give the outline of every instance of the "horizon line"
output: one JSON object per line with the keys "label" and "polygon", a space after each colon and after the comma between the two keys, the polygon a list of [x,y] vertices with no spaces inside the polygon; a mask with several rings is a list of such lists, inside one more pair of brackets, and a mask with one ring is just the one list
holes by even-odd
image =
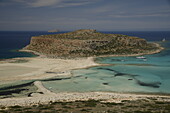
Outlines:
{"label": "horizon line", "polygon": [[[170,30],[97,30],[95,31],[102,32],[153,32],[160,31],[164,31],[168,32],[169,31],[170,33]],[[0,30],[0,32],[47,32],[49,31],[43,30]],[[61,31],[58,32],[68,32],[77,31],[75,30],[63,30]],[[50,32],[53,33],[58,33],[56,32]]]}

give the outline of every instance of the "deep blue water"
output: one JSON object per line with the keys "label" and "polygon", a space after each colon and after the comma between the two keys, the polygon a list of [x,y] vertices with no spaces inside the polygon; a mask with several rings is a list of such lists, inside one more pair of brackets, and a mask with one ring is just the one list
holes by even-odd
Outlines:
{"label": "deep blue water", "polygon": [[0,59],[14,58],[17,57],[31,57],[36,56],[30,53],[22,52],[18,52],[19,49],[21,49],[30,43],[30,40],[32,36],[35,36],[48,34],[52,34],[54,33],[50,33],[41,31],[42,32],[38,31],[39,32],[33,31],[0,31]]}
{"label": "deep blue water", "polygon": [[170,40],[170,31],[126,31],[120,32],[122,31],[118,31],[116,32],[103,32],[105,33],[120,34],[131,36],[134,36],[146,39],[148,41],[160,41],[164,38],[167,38],[165,39]]}

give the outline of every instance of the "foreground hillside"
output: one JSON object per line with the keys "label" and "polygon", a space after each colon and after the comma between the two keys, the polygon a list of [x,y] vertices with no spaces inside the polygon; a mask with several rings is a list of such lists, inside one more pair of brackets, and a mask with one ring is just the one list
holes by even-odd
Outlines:
{"label": "foreground hillside", "polygon": [[116,34],[106,34],[98,32],[95,30],[86,29],[88,30],[79,30],[72,32],[60,34],[46,35],[36,36],[31,38],[31,43],[23,49],[27,50],[31,50],[47,56],[50,57],[86,57],[90,56],[109,55],[121,55],[147,53],[158,49],[160,48],[153,43],[149,43],[144,39],[124,35]]}
{"label": "foreground hillside", "polygon": [[21,107],[22,106],[17,106],[5,107],[1,107],[0,113],[169,113],[170,111],[170,104],[169,102],[165,102],[159,101],[155,98],[149,98],[145,100],[140,100],[132,101],[124,100],[123,102],[119,103],[103,103],[99,101],[93,100],[84,101],[68,102],[52,102],[48,104],[44,105],[37,105]]}

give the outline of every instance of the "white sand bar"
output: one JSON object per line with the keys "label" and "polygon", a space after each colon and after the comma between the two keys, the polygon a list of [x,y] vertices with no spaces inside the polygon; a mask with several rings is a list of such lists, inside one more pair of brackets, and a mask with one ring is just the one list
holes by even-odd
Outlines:
{"label": "white sand bar", "polygon": [[[54,77],[55,76],[61,76],[70,75],[70,72],[72,69],[83,68],[91,66],[95,66],[100,65],[95,63],[94,64],[93,58],[75,59],[66,59],[68,60],[62,59],[54,59],[37,57],[35,58],[24,58],[12,59],[15,60],[21,59],[28,60],[28,62],[18,63],[10,63],[10,61],[1,61],[0,64],[0,82],[4,82],[5,83],[9,81],[22,80],[38,79]],[[76,92],[72,93],[73,92],[63,93],[54,93],[45,88],[44,87],[40,81],[35,81],[34,84],[38,88],[37,92],[43,92],[43,94],[37,93],[33,93],[31,96],[33,97],[12,98],[8,98],[0,99],[0,106],[12,106],[17,105],[24,106],[28,106],[36,104],[43,104],[51,102],[60,101],[67,101],[86,100],[91,99],[108,101],[109,102],[120,102],[123,100],[147,99],[147,97],[154,97],[160,99],[164,101],[170,101],[170,96],[151,95],[133,94],[118,93],[102,92],[92,92],[80,93]]]}
{"label": "white sand bar", "polygon": [[25,80],[38,79],[51,78],[49,77],[60,76],[68,75],[70,74],[70,70],[78,68],[84,68],[86,67],[100,65],[95,63],[94,64],[93,58],[72,59],[66,59],[68,60],[63,59],[59,59],[45,58],[37,57],[35,58],[21,58],[11,59],[14,60],[26,60],[29,62],[17,63],[10,63],[10,60],[2,61],[0,63],[0,81],[2,82],[18,80]]}
{"label": "white sand bar", "polygon": [[12,78],[10,77],[14,77],[18,75],[25,75],[23,74],[28,73],[33,72],[37,70],[37,68],[26,67],[22,66],[12,66],[14,65],[8,66],[2,66],[1,64],[0,69],[0,78],[2,81],[2,78],[8,77]]}

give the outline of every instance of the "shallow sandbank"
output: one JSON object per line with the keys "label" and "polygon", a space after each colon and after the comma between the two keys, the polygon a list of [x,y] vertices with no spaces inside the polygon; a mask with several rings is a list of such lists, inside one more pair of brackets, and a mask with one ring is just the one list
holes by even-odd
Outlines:
{"label": "shallow sandbank", "polygon": [[[100,65],[94,62],[92,57],[88,58],[74,59],[55,59],[49,58],[36,57],[32,58],[19,58],[13,59],[2,61],[0,63],[0,81],[1,81],[0,85],[7,82],[7,81],[24,80],[40,79],[44,79],[53,77],[58,76],[70,76],[71,74],[71,70],[74,69],[81,68],[85,68],[91,66],[95,66]],[[18,63],[17,60],[25,60],[28,62],[22,62]],[[12,60],[12,62],[10,61]]]}

